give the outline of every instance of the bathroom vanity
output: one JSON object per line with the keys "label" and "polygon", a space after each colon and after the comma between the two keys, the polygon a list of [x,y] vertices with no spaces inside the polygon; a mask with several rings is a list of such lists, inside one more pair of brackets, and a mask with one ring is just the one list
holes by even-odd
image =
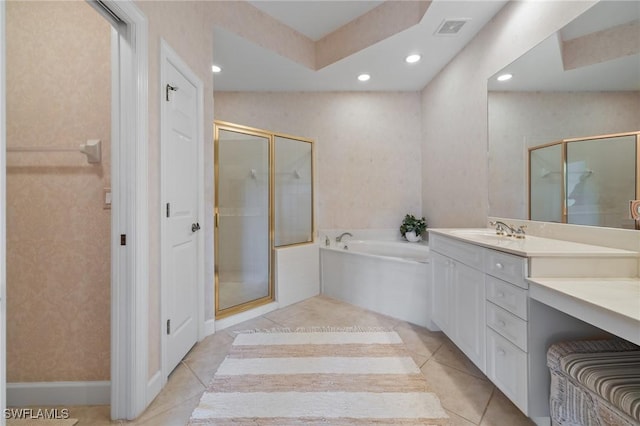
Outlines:
{"label": "bathroom vanity", "polygon": [[611,333],[640,345],[640,281],[638,277],[638,252],[531,236],[521,239],[497,235],[493,229],[431,229],[429,238],[433,278],[433,303],[432,320],[519,409],[538,424],[549,424],[549,374],[546,365],[546,350],[552,343],[567,339],[602,336]]}

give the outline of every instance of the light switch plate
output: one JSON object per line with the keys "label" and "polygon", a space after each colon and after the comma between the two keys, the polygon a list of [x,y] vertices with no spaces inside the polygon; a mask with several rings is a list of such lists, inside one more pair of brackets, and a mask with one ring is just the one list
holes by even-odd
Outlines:
{"label": "light switch plate", "polygon": [[105,187],[103,193],[103,209],[111,209],[112,197],[111,191],[110,187]]}

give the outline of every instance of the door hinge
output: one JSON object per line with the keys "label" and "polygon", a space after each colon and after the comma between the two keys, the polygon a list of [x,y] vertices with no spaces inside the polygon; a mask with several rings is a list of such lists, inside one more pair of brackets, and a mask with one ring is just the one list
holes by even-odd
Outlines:
{"label": "door hinge", "polygon": [[170,101],[169,94],[170,91],[177,91],[178,89],[178,87],[174,86],[169,85],[171,84],[166,84],[166,101],[168,102]]}
{"label": "door hinge", "polygon": [[170,203],[166,203],[166,217],[169,218],[170,216]]}
{"label": "door hinge", "polygon": [[122,246],[126,246],[126,234],[121,234],[120,237],[120,245]]}
{"label": "door hinge", "polygon": [[167,335],[170,335],[171,331],[170,326],[170,319],[167,319],[166,330]]}

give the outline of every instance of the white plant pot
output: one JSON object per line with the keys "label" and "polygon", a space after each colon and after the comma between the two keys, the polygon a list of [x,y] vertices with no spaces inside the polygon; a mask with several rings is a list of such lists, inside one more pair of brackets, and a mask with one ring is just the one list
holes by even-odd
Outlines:
{"label": "white plant pot", "polygon": [[417,242],[421,240],[421,236],[420,235],[416,235],[415,231],[410,231],[405,233],[405,238],[410,242]]}

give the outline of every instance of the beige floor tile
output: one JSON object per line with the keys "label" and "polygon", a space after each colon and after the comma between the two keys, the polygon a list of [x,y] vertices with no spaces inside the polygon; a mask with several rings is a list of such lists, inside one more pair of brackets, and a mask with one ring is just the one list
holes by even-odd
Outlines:
{"label": "beige floor tile", "polygon": [[397,319],[362,309],[358,309],[350,312],[342,313],[340,316],[343,320],[350,323],[355,326],[366,327],[382,327],[391,329],[398,325],[401,321]]}
{"label": "beige floor tile", "polygon": [[183,363],[189,368],[204,387],[206,388],[211,381],[217,370],[226,357],[227,351],[222,352],[202,352],[199,356],[195,356],[184,360]]}
{"label": "beige floor tile", "polygon": [[344,327],[353,326],[351,319],[347,319],[329,312],[319,312],[310,308],[309,310],[301,310],[289,317],[276,320],[269,318],[280,324],[284,327],[288,327],[293,329],[301,327]]}
{"label": "beige floor tile", "polygon": [[251,330],[255,330],[270,329],[279,327],[279,325],[273,321],[264,317],[258,317],[235,325],[218,331],[219,332],[224,332],[231,336],[233,340],[236,336],[238,332],[246,331]]}
{"label": "beige floor tile", "polygon": [[530,426],[535,424],[521,412],[503,393],[497,389],[495,390],[480,424],[482,426],[501,426],[505,425],[514,426]]}
{"label": "beige floor tile", "polygon": [[214,353],[221,352],[226,353],[233,342],[233,337],[228,334],[223,329],[213,334],[204,338],[202,341],[197,343],[189,352],[185,357],[185,359],[189,359],[195,356],[198,356],[203,353]]}
{"label": "beige floor tile", "polygon": [[493,384],[487,381],[436,362],[432,358],[421,369],[426,378],[430,389],[436,393],[442,403],[443,407],[468,420],[477,424],[479,423],[487,406],[493,390]]}
{"label": "beige floor tile", "polygon": [[418,367],[420,368],[431,358],[425,355],[409,351],[409,353],[412,358]]}
{"label": "beige floor tile", "polygon": [[155,416],[144,421],[134,422],[135,426],[185,426],[188,422],[193,411],[197,406],[200,400],[200,396],[196,396],[185,401],[180,404],[160,413]]}
{"label": "beige floor tile", "polygon": [[420,354],[429,358],[441,347],[445,340],[444,334],[440,332],[432,332],[422,327],[403,322],[395,327],[395,330],[400,336],[409,351]]}
{"label": "beige floor tile", "polygon": [[488,379],[463,352],[458,349],[452,342],[447,339],[434,355],[434,360],[440,363],[457,369],[473,375],[487,381]]}
{"label": "beige floor tile", "polygon": [[[449,410],[445,409],[445,410],[449,416],[449,421],[450,426],[476,426],[476,423],[471,422],[468,420],[460,416]],[[501,426],[511,426],[506,424],[504,425]]]}
{"label": "beige floor tile", "polygon": [[167,383],[164,388],[147,409],[136,421],[143,422],[169,409],[179,405],[190,399],[200,395],[204,392],[205,387],[192,371],[185,365],[181,363],[171,374]]}
{"label": "beige floor tile", "polygon": [[70,418],[75,418],[79,420],[76,426],[91,426],[118,425],[122,423],[119,421],[110,421],[110,406],[106,405],[100,405],[98,406],[80,406],[62,407],[69,409]]}

